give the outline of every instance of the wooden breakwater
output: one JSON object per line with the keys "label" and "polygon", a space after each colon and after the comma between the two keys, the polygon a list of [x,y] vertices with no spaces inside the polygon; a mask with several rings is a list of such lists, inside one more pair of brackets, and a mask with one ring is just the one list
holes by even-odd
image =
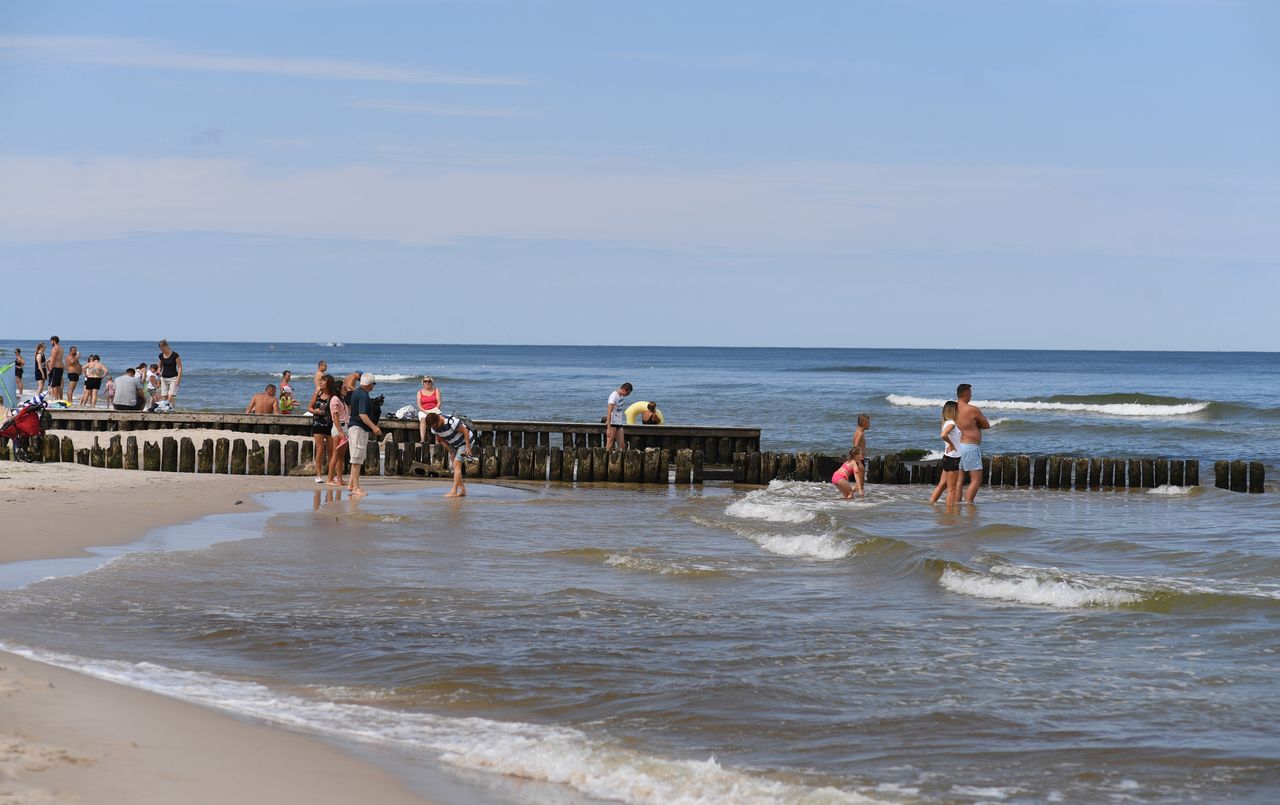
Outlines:
{"label": "wooden breakwater", "polygon": [[[756,486],[778,480],[826,482],[842,461],[838,458],[814,453],[734,452],[727,466],[710,465],[705,450],[649,448],[607,451],[599,446],[568,447],[537,444],[526,446],[482,444],[473,460],[464,462],[464,476],[472,478],[651,484],[696,484],[715,479]],[[161,436],[157,441],[111,435],[104,446],[96,434],[92,447],[77,449],[70,436],[47,435],[33,438],[28,452],[32,459],[45,462],[71,462],[97,467],[196,473],[271,476],[312,474],[315,444],[310,440],[205,438],[198,447],[190,437]],[[1200,485],[1200,461],[1192,459],[994,455],[984,457],[983,486],[1057,490],[1102,490]],[[402,442],[390,438],[372,444],[361,470],[367,475],[445,477],[452,473],[449,451],[434,443]],[[869,484],[936,484],[941,476],[940,461],[912,462],[891,454],[869,458],[866,479]],[[1264,492],[1265,470],[1262,462],[1215,461],[1214,486],[1236,492]],[[0,439],[0,459],[11,458],[11,448]]]}
{"label": "wooden breakwater", "polygon": [[[310,436],[311,418],[306,416],[233,414],[210,412],[178,412],[167,414],[74,409],[51,409],[51,429],[61,430],[106,432],[154,430],[212,429],[264,435]],[[633,425],[626,428],[627,446],[639,449],[659,448],[669,453],[683,449],[702,451],[709,464],[729,463],[735,453],[760,451],[761,429],[748,427]],[[605,425],[601,423],[535,422],[492,420],[474,420],[482,446],[586,448],[604,447]],[[378,424],[398,445],[411,444],[419,441],[419,426],[417,420],[399,420],[384,418]]]}

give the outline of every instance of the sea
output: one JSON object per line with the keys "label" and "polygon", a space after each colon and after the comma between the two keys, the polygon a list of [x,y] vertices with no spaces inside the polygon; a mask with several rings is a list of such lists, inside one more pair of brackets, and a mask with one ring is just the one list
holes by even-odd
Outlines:
{"label": "sea", "polygon": [[[939,408],[966,381],[993,425],[983,439],[988,452],[1200,459],[1202,486],[1084,492],[993,488],[953,513],[929,505],[927,486],[869,486],[865,498],[844,502],[830,484],[781,481],[754,488],[715,483],[686,487],[471,481],[466,499],[446,499],[438,481],[378,489],[357,502],[329,488],[262,495],[260,510],[162,528],[89,558],[0,565],[0,648],[321,737],[380,763],[441,803],[809,803],[1274,802],[1280,785],[1280,498],[1272,480],[1262,495],[1213,489],[1211,460],[1261,460],[1274,480],[1280,432],[1280,356],[1267,353],[1007,351],[174,343],[186,366],[178,407],[241,411],[251,395],[289,368],[302,389],[321,358],[337,373],[372,371],[390,409],[410,404],[425,372],[442,388],[445,410],[481,419],[599,422],[610,390],[631,381],[634,399],[656,401],[672,424],[760,426],[764,450],[844,452],[859,413],[870,415],[869,453],[938,448]],[[151,343],[80,343],[115,368],[155,358]]]}

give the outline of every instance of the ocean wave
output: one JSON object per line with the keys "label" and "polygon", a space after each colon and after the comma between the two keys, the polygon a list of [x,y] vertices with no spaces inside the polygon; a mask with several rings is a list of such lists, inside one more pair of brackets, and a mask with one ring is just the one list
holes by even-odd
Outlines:
{"label": "ocean wave", "polygon": [[1061,608],[1080,608],[1118,606],[1137,603],[1145,598],[1140,592],[1091,585],[1087,583],[1044,575],[1011,575],[965,571],[947,567],[938,580],[942,587],[952,592],[973,597]]}
{"label": "ocean wave", "polygon": [[[1076,412],[1129,417],[1166,417],[1185,416],[1206,411],[1213,403],[1206,401],[1183,401],[1175,403],[1111,402],[1072,402],[1056,401],[1048,400],[1009,401],[1001,400],[990,400],[974,401],[974,405],[988,410]],[[926,398],[903,395],[889,394],[885,399],[894,406],[940,408],[947,400],[940,398]]]}
{"label": "ocean wave", "polygon": [[805,558],[829,561],[844,559],[854,554],[860,543],[830,534],[817,534],[815,535],[758,535],[750,538],[767,551],[781,556]]}
{"label": "ocean wave", "polygon": [[1199,491],[1201,487],[1178,486],[1166,484],[1146,490],[1148,494],[1160,496],[1188,496]]}
{"label": "ocean wave", "polygon": [[800,524],[813,521],[817,516],[816,512],[802,505],[798,501],[786,499],[776,494],[781,488],[775,480],[765,489],[749,492],[742,498],[732,502],[725,508],[725,514],[729,516],[770,522]]}
{"label": "ocean wave", "polygon": [[878,373],[899,371],[890,367],[871,365],[832,365],[834,366],[814,367],[798,367],[786,370],[784,371],[803,372],[826,373]]}
{"label": "ocean wave", "polygon": [[111,681],[291,728],[345,740],[428,754],[456,767],[567,786],[591,797],[647,805],[718,803],[730,801],[743,804],[803,803],[807,805],[878,802],[860,793],[829,787],[815,787],[720,765],[713,756],[705,760],[676,759],[647,754],[571,727],[439,716],[428,713],[392,710],[368,705],[322,701],[276,691],[261,685],[147,663],[93,660],[11,646],[0,646],[19,655]]}
{"label": "ocean wave", "polygon": [[604,559],[604,563],[609,566],[630,570],[652,573],[665,576],[698,577],[714,577],[727,575],[724,571],[708,565],[664,560],[631,553],[612,553]]}

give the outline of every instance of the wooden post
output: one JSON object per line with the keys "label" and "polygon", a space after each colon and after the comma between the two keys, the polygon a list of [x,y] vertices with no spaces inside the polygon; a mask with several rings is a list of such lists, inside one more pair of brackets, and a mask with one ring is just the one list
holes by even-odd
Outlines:
{"label": "wooden post", "polygon": [[229,465],[231,449],[231,443],[229,438],[224,437],[216,439],[215,443],[213,463],[213,472],[221,474],[225,474],[229,472]]}
{"label": "wooden post", "polygon": [[920,484],[927,483],[926,468],[924,465],[917,463],[909,466],[910,478],[910,484]]}
{"label": "wooden post", "polygon": [[746,484],[761,484],[761,457],[759,452],[752,452],[747,454],[746,479]]}
{"label": "wooden post", "polygon": [[747,475],[747,454],[743,453],[735,453],[733,456],[733,475],[734,483],[745,483]]}
{"label": "wooden post", "polygon": [[487,479],[493,479],[498,477],[499,473],[498,448],[491,445],[483,445],[479,448],[480,462],[480,477]]}
{"label": "wooden post", "polygon": [[160,471],[161,465],[161,449],[160,445],[146,440],[142,445],[143,469],[147,471]]}
{"label": "wooden post", "polygon": [[74,463],[75,459],[75,452],[74,443],[70,437],[65,436],[61,438],[60,444],[61,462],[66,463]]}
{"label": "wooden post", "polygon": [[547,478],[551,481],[561,481],[563,477],[563,449],[557,446],[547,447],[548,460],[547,465]]}
{"label": "wooden post", "polygon": [[1003,464],[1001,456],[983,456],[984,464],[989,465],[985,468],[984,481],[986,485],[995,486],[1001,485],[1003,480]]}
{"label": "wooden post", "polygon": [[644,459],[644,454],[641,450],[628,449],[623,459],[623,480],[628,483],[639,483],[643,482]]}
{"label": "wooden post", "polygon": [[1083,491],[1088,489],[1090,460],[1086,458],[1077,458],[1074,462],[1074,489]]}
{"label": "wooden post", "polygon": [[[290,476],[299,464],[299,446],[297,442],[291,440],[283,445],[283,456],[282,471],[285,476]],[[323,475],[323,471],[317,474]]]}
{"label": "wooden post", "polygon": [[608,452],[601,446],[592,447],[592,480],[598,482],[604,482],[608,480],[609,462]]}
{"label": "wooden post", "polygon": [[105,467],[112,469],[122,469],[124,465],[123,462],[123,452],[121,436],[118,433],[111,436],[108,443],[105,460]]}
{"label": "wooden post", "polygon": [[[659,455],[661,451],[657,448],[647,448],[643,451],[642,458],[642,481],[645,483],[659,483]],[[661,480],[665,483],[665,478]]]}
{"label": "wooden post", "polygon": [[707,437],[704,441],[703,451],[705,464],[714,465],[721,463],[719,448],[720,448],[720,439],[716,437]]}
{"label": "wooden post", "polygon": [[560,476],[560,480],[567,482],[573,482],[575,479],[575,473],[577,458],[577,447],[566,444],[562,449],[561,453],[562,463]]}
{"label": "wooden post", "polygon": [[200,474],[211,474],[213,470],[214,450],[214,441],[211,439],[204,439],[197,455],[197,469]]}
{"label": "wooden post", "polygon": [[59,438],[51,434],[47,434],[42,440],[41,448],[42,460],[47,463],[55,463],[60,461],[61,455],[61,447]]}
{"label": "wooden post", "polygon": [[1184,473],[1185,465],[1184,461],[1175,459],[1169,462],[1169,484],[1179,487],[1184,486],[1185,480],[1185,475]]}
{"label": "wooden post", "polygon": [[1153,486],[1164,486],[1169,484],[1170,472],[1169,461],[1166,459],[1159,458],[1154,460],[1154,479]]}
{"label": "wooden post", "polygon": [[1141,460],[1136,458],[1131,458],[1126,461],[1127,469],[1127,488],[1139,488],[1143,486],[1142,465]]}
{"label": "wooden post", "polygon": [[519,479],[524,480],[533,480],[533,447],[522,447],[520,448],[514,448],[517,458],[517,470]]}
{"label": "wooden post", "polygon": [[540,444],[533,448],[533,480],[544,481],[548,479],[548,461],[549,447],[545,444],[541,443],[543,441],[540,437]]}
{"label": "wooden post", "polygon": [[900,458],[895,454],[891,454],[882,455],[882,482],[888,484],[893,484],[897,483],[898,470],[900,465]]}
{"label": "wooden post", "polygon": [[314,440],[307,440],[301,443],[299,451],[299,460],[300,464],[304,465],[314,460],[318,468],[328,467],[324,456],[315,456]]}
{"label": "wooden post", "polygon": [[1102,483],[1101,479],[1103,464],[1102,459],[1098,458],[1089,459],[1088,474],[1088,488],[1092,490],[1097,490],[1101,488]]}
{"label": "wooden post", "polygon": [[[770,452],[761,453],[761,459],[760,478],[762,484],[767,484],[777,477],[777,454]],[[701,476],[702,472],[695,461],[695,483],[702,482]],[[695,451],[695,458],[696,460],[697,451]]]}
{"label": "wooden post", "polygon": [[254,476],[260,476],[264,474],[265,464],[265,452],[263,447],[258,442],[254,441],[248,453],[247,460],[247,474]]}
{"label": "wooden post", "polygon": [[607,480],[611,482],[622,482],[624,478],[624,458],[621,450],[615,449],[608,451],[607,468]]}
{"label": "wooden post", "polygon": [[1101,466],[1099,484],[1100,488],[1107,489],[1114,487],[1115,460],[1111,458],[1100,458]]}
{"label": "wooden post", "polygon": [[89,448],[82,448],[77,450],[76,455],[76,463],[81,465],[90,466],[91,464],[91,452]]}
{"label": "wooden post", "polygon": [[1054,455],[1047,458],[1047,474],[1045,480],[1045,486],[1050,489],[1056,489],[1060,488],[1061,469],[1062,457]]}
{"label": "wooden post", "polygon": [[518,474],[518,469],[515,449],[506,444],[502,444],[496,448],[498,468],[498,477],[516,477]]}
{"label": "wooden post", "polygon": [[1188,459],[1185,463],[1185,482],[1187,486],[1199,486],[1199,460],[1193,459]]}
{"label": "wooden post", "polygon": [[95,437],[92,445],[90,448],[90,466],[97,468],[105,468],[106,464],[106,450],[99,444],[98,437]]}
{"label": "wooden post", "polygon": [[236,439],[231,443],[230,456],[230,473],[233,475],[244,475],[246,471],[247,461],[247,447],[243,439]]}
{"label": "wooden post", "polygon": [[[687,484],[691,482],[692,462],[692,450],[686,448],[676,450],[676,476],[675,480],[677,484]],[[758,455],[756,467],[758,475]]]}
{"label": "wooden post", "polygon": [[1002,485],[1010,487],[1017,486],[1017,456],[1006,454],[1001,456],[1002,470]]}
{"label": "wooden post", "polygon": [[182,437],[179,441],[179,449],[178,472],[196,473],[196,449],[193,440],[188,437]]}
{"label": "wooden post", "polygon": [[[392,476],[398,474],[400,462],[400,455],[401,449],[394,437],[385,439],[383,446],[384,455],[383,458],[383,473],[387,476]],[[270,474],[270,457],[268,457],[268,471]],[[473,446],[473,450],[478,448]]]}
{"label": "wooden post", "polygon": [[1155,460],[1147,458],[1141,460],[1142,472],[1142,480],[1144,488],[1152,488],[1156,486],[1155,477]]}
{"label": "wooden post", "polygon": [[123,468],[129,470],[138,470],[140,465],[139,458],[139,448],[136,436],[130,435],[126,440],[126,447],[123,456]]}
{"label": "wooden post", "polygon": [[790,480],[794,478],[795,464],[795,455],[790,453],[781,453],[778,458],[777,465],[777,478],[785,480]]}
{"label": "wooden post", "polygon": [[365,477],[373,477],[378,475],[380,470],[380,452],[378,442],[370,432],[368,449],[362,469],[362,475]]}
{"label": "wooden post", "polygon": [[1265,476],[1265,469],[1262,462],[1250,462],[1248,465],[1248,493],[1262,493],[1264,490]]}
{"label": "wooden post", "polygon": [[1230,487],[1231,491],[1240,492],[1247,492],[1248,488],[1247,483],[1247,466],[1245,462],[1241,460],[1235,460],[1230,463]]}
{"label": "wooden post", "polygon": [[166,436],[161,439],[161,461],[160,470],[164,472],[177,472],[178,447],[176,438]]}
{"label": "wooden post", "polygon": [[1214,461],[1215,488],[1230,489],[1230,462],[1226,461]]}
{"label": "wooden post", "polygon": [[670,483],[670,455],[667,450],[659,448],[658,452],[659,456],[659,463],[658,482],[665,484]]}

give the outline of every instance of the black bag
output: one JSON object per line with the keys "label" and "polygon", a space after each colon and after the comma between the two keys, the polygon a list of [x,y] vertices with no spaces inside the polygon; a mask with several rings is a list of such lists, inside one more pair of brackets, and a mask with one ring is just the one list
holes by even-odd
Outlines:
{"label": "black bag", "polygon": [[370,401],[369,414],[370,421],[376,424],[380,422],[382,414],[382,408],[385,402],[385,394],[376,397],[372,397]]}

